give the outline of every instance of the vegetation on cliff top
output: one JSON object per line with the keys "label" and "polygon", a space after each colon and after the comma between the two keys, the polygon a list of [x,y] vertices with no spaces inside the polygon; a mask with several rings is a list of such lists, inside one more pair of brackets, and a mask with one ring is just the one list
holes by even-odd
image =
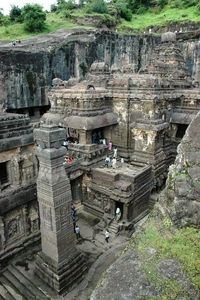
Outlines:
{"label": "vegetation on cliff top", "polygon": [[116,28],[123,31],[143,31],[148,27],[165,25],[171,22],[192,21],[200,21],[200,4],[199,0],[109,0],[80,0],[78,5],[74,0],[57,0],[57,4],[51,6],[51,12],[44,12],[41,6],[34,4],[29,4],[20,9],[19,7],[13,6],[10,12],[9,16],[4,16],[0,11],[0,39],[19,39],[38,34],[44,34],[55,31],[62,28],[93,27],[100,27]]}
{"label": "vegetation on cliff top", "polygon": [[[162,278],[159,273],[158,270],[159,263],[163,261],[174,261],[177,265],[175,268],[180,265],[182,268],[184,273],[194,288],[200,291],[200,247],[199,249],[200,241],[200,234],[199,229],[194,227],[178,228],[174,227],[170,219],[167,218],[161,219],[154,211],[144,226],[141,232],[136,235],[131,241],[130,243],[133,248],[137,250],[141,257],[143,268],[149,281],[154,284],[157,288],[162,290],[162,299],[188,299],[187,292],[187,286],[183,287],[175,280],[168,278]],[[186,289],[184,296],[184,298],[180,298],[184,291]]]}

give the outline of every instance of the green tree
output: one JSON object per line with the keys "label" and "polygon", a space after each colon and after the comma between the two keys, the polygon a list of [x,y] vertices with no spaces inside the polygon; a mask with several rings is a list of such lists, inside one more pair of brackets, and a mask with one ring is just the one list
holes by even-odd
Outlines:
{"label": "green tree", "polygon": [[155,0],[127,0],[128,6],[128,8],[130,8],[132,12],[138,12],[136,11],[143,8],[145,9],[146,7],[146,9],[155,5]]}
{"label": "green tree", "polygon": [[22,10],[22,15],[24,23],[24,27],[26,31],[33,32],[38,32],[42,31],[45,27],[46,14],[43,10],[41,6],[37,4],[28,4],[24,6]]}
{"label": "green tree", "polygon": [[94,1],[89,1],[86,5],[86,10],[88,13],[92,13],[93,12],[101,14],[108,13],[108,9],[106,4],[104,0],[92,0]]}
{"label": "green tree", "polygon": [[62,12],[68,10],[72,10],[76,8],[77,6],[74,0],[67,0],[69,1],[61,0],[57,0],[57,6],[56,4],[57,10],[57,12]]}
{"label": "green tree", "polygon": [[115,2],[115,6],[118,12],[118,16],[121,16],[119,17],[126,19],[124,20],[130,21],[132,18],[132,13],[130,9],[128,8],[128,4],[125,2],[121,0],[118,0]]}
{"label": "green tree", "polygon": [[10,20],[14,22],[22,22],[22,13],[21,9],[17,6],[13,5],[15,6],[12,6],[9,14]]}

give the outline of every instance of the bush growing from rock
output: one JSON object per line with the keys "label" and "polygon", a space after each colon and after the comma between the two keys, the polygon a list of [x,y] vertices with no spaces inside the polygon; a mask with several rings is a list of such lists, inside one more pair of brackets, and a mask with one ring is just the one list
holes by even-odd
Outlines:
{"label": "bush growing from rock", "polygon": [[22,10],[22,15],[24,22],[24,28],[26,31],[33,32],[38,32],[42,31],[45,27],[46,14],[45,13],[40,5],[36,4],[28,4],[24,6]]}

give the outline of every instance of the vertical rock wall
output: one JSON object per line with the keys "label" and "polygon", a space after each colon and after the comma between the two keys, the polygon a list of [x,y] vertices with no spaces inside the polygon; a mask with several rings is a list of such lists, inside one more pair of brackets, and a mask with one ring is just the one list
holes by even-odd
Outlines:
{"label": "vertical rock wall", "polygon": [[172,218],[175,223],[180,226],[191,225],[200,225],[200,133],[199,129],[200,119],[200,112],[197,116],[189,126],[183,139],[178,147],[178,154],[175,161],[174,165],[170,167],[165,194],[165,198],[167,201],[167,206],[169,207]]}
{"label": "vertical rock wall", "polygon": [[119,68],[126,63],[131,63],[135,64],[137,70],[146,65],[150,57],[154,44],[158,42],[159,38],[151,37],[127,36],[119,35],[109,32],[92,32],[85,34],[72,34],[66,38],[60,39],[56,46],[49,45],[48,40],[44,45],[33,48],[33,44],[18,48],[4,47],[0,47],[0,104],[9,109],[15,109],[48,105],[47,91],[51,84],[53,78],[60,78],[67,81],[70,77],[83,78],[88,71],[91,65],[95,61],[106,61],[109,65],[116,64]]}
{"label": "vertical rock wall", "polygon": [[[151,35],[120,35],[112,32],[104,31],[91,31],[89,32],[84,32],[61,35],[57,37],[58,41],[48,39],[48,35],[40,44],[24,41],[20,47],[12,48],[8,45],[5,47],[0,46],[0,104],[4,104],[7,108],[15,109],[48,105],[47,91],[51,84],[53,78],[57,77],[63,80],[67,80],[71,77],[83,78],[94,61],[104,61],[111,65],[115,64],[119,68],[126,64],[130,63],[135,65],[135,70],[144,69],[151,57],[154,46],[160,42],[160,37]],[[192,40],[179,40],[178,42],[183,51],[190,74],[197,80],[200,80],[200,42],[196,39]]]}

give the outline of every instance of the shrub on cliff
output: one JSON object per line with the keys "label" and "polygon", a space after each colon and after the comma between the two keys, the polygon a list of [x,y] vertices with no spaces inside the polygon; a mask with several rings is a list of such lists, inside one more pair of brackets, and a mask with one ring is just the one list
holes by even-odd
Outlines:
{"label": "shrub on cliff", "polygon": [[85,7],[87,13],[94,13],[92,12],[102,14],[108,13],[108,9],[106,4],[104,0],[94,0],[92,1],[87,3]]}
{"label": "shrub on cliff", "polygon": [[155,5],[155,1],[153,0],[127,0],[128,6],[131,10],[132,12],[137,13],[137,12],[142,6],[143,10],[145,7],[146,9]]}
{"label": "shrub on cliff", "polygon": [[22,15],[24,23],[24,29],[29,32],[39,32],[43,30],[45,26],[46,15],[41,6],[37,4],[28,4],[24,6],[22,10]]}
{"label": "shrub on cliff", "polygon": [[119,0],[115,2],[115,6],[118,12],[118,16],[119,16],[124,19],[128,21],[130,21],[132,18],[132,13],[130,9],[128,7],[127,3],[123,2],[125,1]]}
{"label": "shrub on cliff", "polygon": [[74,0],[67,0],[69,1],[61,0],[57,0],[57,5],[54,5],[54,11],[58,12],[62,12],[67,10],[69,11],[77,8],[77,6]]}
{"label": "shrub on cliff", "polygon": [[15,6],[12,6],[9,14],[10,20],[14,22],[21,22],[23,21],[22,16],[22,11],[19,7],[14,5]]}
{"label": "shrub on cliff", "polygon": [[115,28],[119,21],[115,16],[111,16],[111,15],[110,15],[107,14],[103,15],[97,26],[100,28],[104,27],[105,25],[108,28]]}

